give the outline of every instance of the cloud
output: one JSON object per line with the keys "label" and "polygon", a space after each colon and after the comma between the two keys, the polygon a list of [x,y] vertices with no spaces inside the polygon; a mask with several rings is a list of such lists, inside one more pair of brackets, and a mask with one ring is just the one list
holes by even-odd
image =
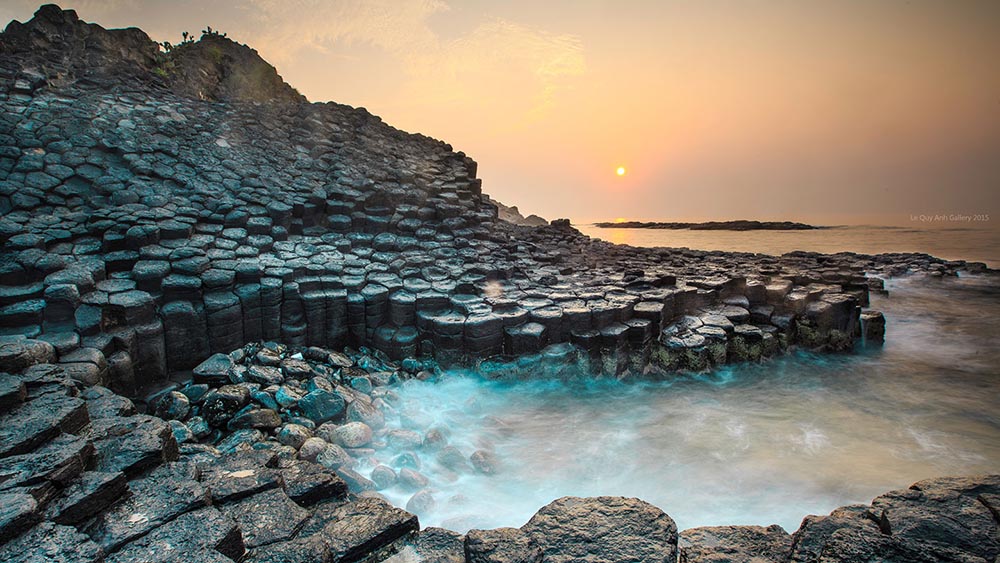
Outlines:
{"label": "cloud", "polygon": [[447,5],[437,0],[246,0],[255,27],[251,31],[262,49],[266,49],[277,62],[296,55],[301,49],[315,49],[326,51],[336,43],[366,42],[392,53],[404,53],[410,50],[433,48],[437,39],[426,23],[427,17],[447,9]]}
{"label": "cloud", "polygon": [[488,19],[446,40],[429,26],[431,16],[450,10],[441,0],[246,0],[253,26],[245,35],[253,37],[253,44],[278,66],[299,56],[305,50],[314,50],[329,56],[344,56],[338,52],[357,44],[372,45],[384,51],[400,63],[406,74],[404,87],[409,105],[438,104],[442,102],[488,104],[515,112],[524,120],[532,120],[544,114],[568,79],[585,72],[584,48],[579,38],[568,34],[560,34],[498,18]]}

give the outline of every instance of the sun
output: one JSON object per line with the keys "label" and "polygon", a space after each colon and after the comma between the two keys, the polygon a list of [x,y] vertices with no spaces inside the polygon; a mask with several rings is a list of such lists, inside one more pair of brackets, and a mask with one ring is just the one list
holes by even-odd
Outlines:
{"label": "sun", "polygon": [[624,176],[626,173],[626,168],[623,166],[619,166],[616,170],[616,174],[619,176]]}

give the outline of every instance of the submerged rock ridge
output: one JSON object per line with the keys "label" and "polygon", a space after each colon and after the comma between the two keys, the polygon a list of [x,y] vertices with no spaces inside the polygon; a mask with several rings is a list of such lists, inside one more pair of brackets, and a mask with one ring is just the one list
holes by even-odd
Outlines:
{"label": "submerged rock ridge", "polygon": [[[109,30],[80,20],[74,12],[47,4],[27,23],[12,22],[0,36],[0,553],[0,561],[170,561],[349,562],[414,557],[427,561],[715,561],[725,553],[751,561],[991,560],[996,557],[997,477],[933,481],[807,522],[791,539],[780,530],[737,527],[681,532],[664,512],[634,498],[558,499],[522,527],[459,535],[437,529],[420,532],[416,513],[435,500],[424,477],[402,456],[395,465],[359,470],[382,444],[434,449],[459,471],[495,472],[491,451],[449,451],[445,436],[383,430],[396,380],[432,377],[442,366],[479,365],[494,377],[565,377],[585,371],[609,377],[668,377],[677,370],[702,370],[726,362],[759,360],[796,346],[837,352],[883,341],[886,327],[881,312],[867,310],[869,290],[881,291],[883,277],[918,273],[936,277],[987,271],[984,265],[915,254],[878,255],[794,253],[779,256],[617,246],[585,237],[563,219],[542,225],[515,225],[499,219],[497,206],[483,194],[475,161],[443,142],[393,129],[365,110],[305,100],[250,48],[213,33],[163,52],[141,29]],[[390,506],[376,492],[399,480],[415,491],[405,510]]]}
{"label": "submerged rock ridge", "polygon": [[601,228],[629,228],[662,229],[718,230],[746,231],[757,230],[811,230],[827,228],[802,223],[787,221],[768,221],[737,220],[733,221],[714,221],[697,223],[691,222],[650,222],[634,221],[612,222],[599,222],[594,225]]}

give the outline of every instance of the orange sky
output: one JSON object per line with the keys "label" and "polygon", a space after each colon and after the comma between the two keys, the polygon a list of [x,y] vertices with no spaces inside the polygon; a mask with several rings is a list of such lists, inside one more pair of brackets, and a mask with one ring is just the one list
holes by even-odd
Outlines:
{"label": "orange sky", "polygon": [[[873,221],[905,223],[910,213],[988,213],[1000,221],[1000,4],[992,0],[777,0],[619,1],[269,0],[171,1],[86,0],[62,6],[76,8],[82,18],[110,27],[140,26],[156,40],[178,41],[182,31],[198,31],[208,24],[258,49],[290,83],[313,101],[332,100],[366,108],[397,127],[441,138],[479,161],[485,191],[524,212],[576,220],[628,218],[697,219],[751,218],[843,222]],[[37,3],[7,0],[0,7],[0,19],[28,19]],[[614,174],[619,165],[629,169],[625,177]]]}

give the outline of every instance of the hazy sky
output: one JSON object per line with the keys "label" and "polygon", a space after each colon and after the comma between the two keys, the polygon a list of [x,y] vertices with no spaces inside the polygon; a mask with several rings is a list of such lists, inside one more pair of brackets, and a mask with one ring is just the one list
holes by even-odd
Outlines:
{"label": "hazy sky", "polygon": [[[180,41],[181,31],[197,32],[208,25],[256,48],[290,84],[314,101],[331,100],[367,108],[392,125],[445,140],[477,160],[485,191],[522,211],[579,220],[623,217],[676,219],[763,218],[840,222],[873,219],[905,224],[911,213],[988,213],[1000,224],[1000,0],[699,0],[681,1],[515,0],[511,1],[381,0],[83,0],[62,5],[107,27],[140,26],[156,40]],[[28,19],[38,2],[2,0],[0,19]]]}

